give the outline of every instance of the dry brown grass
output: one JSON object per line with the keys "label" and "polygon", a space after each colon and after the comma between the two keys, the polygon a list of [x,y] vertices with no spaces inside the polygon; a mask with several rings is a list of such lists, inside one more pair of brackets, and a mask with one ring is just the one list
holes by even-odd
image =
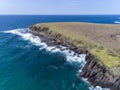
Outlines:
{"label": "dry brown grass", "polygon": [[[115,66],[120,65],[120,36],[119,38],[120,32],[120,25],[116,25],[100,24],[83,23],[71,22],[72,23],[67,22],[65,23],[49,23],[37,24],[34,26],[38,26],[49,27],[50,30],[60,33],[63,35],[72,39],[75,40],[77,45],[87,45],[88,49],[94,54],[98,56],[106,65],[106,66],[111,67]],[[112,54],[110,53],[108,52],[112,52]],[[102,48],[102,49],[100,48],[101,46]]]}

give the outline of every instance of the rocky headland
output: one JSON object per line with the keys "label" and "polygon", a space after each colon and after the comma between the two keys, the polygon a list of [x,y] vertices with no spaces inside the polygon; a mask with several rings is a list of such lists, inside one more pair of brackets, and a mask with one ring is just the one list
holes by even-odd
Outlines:
{"label": "rocky headland", "polygon": [[[31,33],[38,36],[46,38],[49,42],[50,43],[58,46],[61,45],[66,47],[73,51],[77,54],[86,54],[86,63],[82,70],[82,71],[79,76],[82,77],[87,78],[88,81],[94,86],[100,86],[104,88],[109,88],[112,90],[120,90],[120,55],[120,47],[119,36],[120,34],[119,25],[105,25],[82,23],[46,23],[44,24],[38,24],[34,25],[29,28]],[[105,55],[103,56],[100,55]]]}

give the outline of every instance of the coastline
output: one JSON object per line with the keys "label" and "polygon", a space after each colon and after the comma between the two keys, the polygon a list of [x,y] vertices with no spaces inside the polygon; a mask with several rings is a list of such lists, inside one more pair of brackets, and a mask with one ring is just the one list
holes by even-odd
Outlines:
{"label": "coastline", "polygon": [[49,44],[53,44],[58,46],[61,45],[66,47],[73,51],[77,54],[86,54],[86,62],[87,62],[84,67],[81,73],[80,72],[80,77],[82,77],[87,78],[90,83],[94,86],[100,86],[104,88],[110,88],[112,90],[120,90],[119,83],[120,85],[120,77],[118,75],[114,75],[99,59],[99,58],[96,57],[84,47],[76,46],[71,39],[68,38],[63,36],[62,34],[51,31],[50,31],[48,27],[43,27],[39,26],[39,27],[33,25],[33,26],[30,27],[30,33],[34,34],[35,35],[40,36],[45,38],[49,41],[51,41],[47,43]]}

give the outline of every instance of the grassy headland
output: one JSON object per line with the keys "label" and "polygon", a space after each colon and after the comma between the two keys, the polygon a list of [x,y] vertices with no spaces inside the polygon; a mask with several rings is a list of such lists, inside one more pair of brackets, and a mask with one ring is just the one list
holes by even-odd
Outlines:
{"label": "grassy headland", "polygon": [[120,35],[120,25],[116,25],[98,24],[82,23],[73,22],[69,23],[65,22],[67,23],[47,23],[37,24],[33,26],[40,27],[44,27],[50,29],[48,30],[57,33],[59,33],[65,37],[66,37],[72,40],[75,45],[78,46],[84,47],[90,51],[90,52],[96,56],[109,68],[113,68],[119,66],[120,66]]}

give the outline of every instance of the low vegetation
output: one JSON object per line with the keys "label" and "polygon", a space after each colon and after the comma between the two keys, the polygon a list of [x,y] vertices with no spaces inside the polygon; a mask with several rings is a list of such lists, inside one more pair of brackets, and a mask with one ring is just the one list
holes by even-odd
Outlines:
{"label": "low vegetation", "polygon": [[[78,46],[84,47],[88,49],[91,53],[98,57],[108,68],[117,67],[115,66],[120,66],[120,58],[119,54],[117,50],[120,50],[119,48],[120,44],[119,42],[120,41],[113,41],[110,37],[110,41],[109,38],[106,36],[110,34],[108,33],[106,35],[107,29],[108,30],[110,31],[107,31],[114,34],[112,29],[114,29],[114,27],[117,33],[118,33],[116,28],[115,27],[114,25],[106,25],[92,24],[76,23],[46,23],[44,24],[37,24],[34,26],[40,27],[44,27],[49,28],[49,30],[54,32],[59,33],[64,36],[74,41],[73,43],[77,45]],[[105,32],[103,31],[95,31],[98,29],[103,30],[101,29],[105,30]],[[115,42],[116,45],[118,46],[115,46],[114,43]],[[115,48],[116,50],[116,51],[112,49]],[[105,35],[102,35],[101,33],[105,34]],[[118,43],[117,45],[116,43],[118,42]],[[118,27],[120,26],[115,26]],[[110,43],[111,45],[108,44]],[[86,29],[86,33],[85,31]],[[111,39],[111,43],[110,42]],[[112,42],[113,44],[111,44]],[[119,31],[120,33],[120,30]],[[100,36],[101,35],[101,38]],[[114,46],[111,46],[112,45]],[[112,47],[114,48],[111,48]]]}

